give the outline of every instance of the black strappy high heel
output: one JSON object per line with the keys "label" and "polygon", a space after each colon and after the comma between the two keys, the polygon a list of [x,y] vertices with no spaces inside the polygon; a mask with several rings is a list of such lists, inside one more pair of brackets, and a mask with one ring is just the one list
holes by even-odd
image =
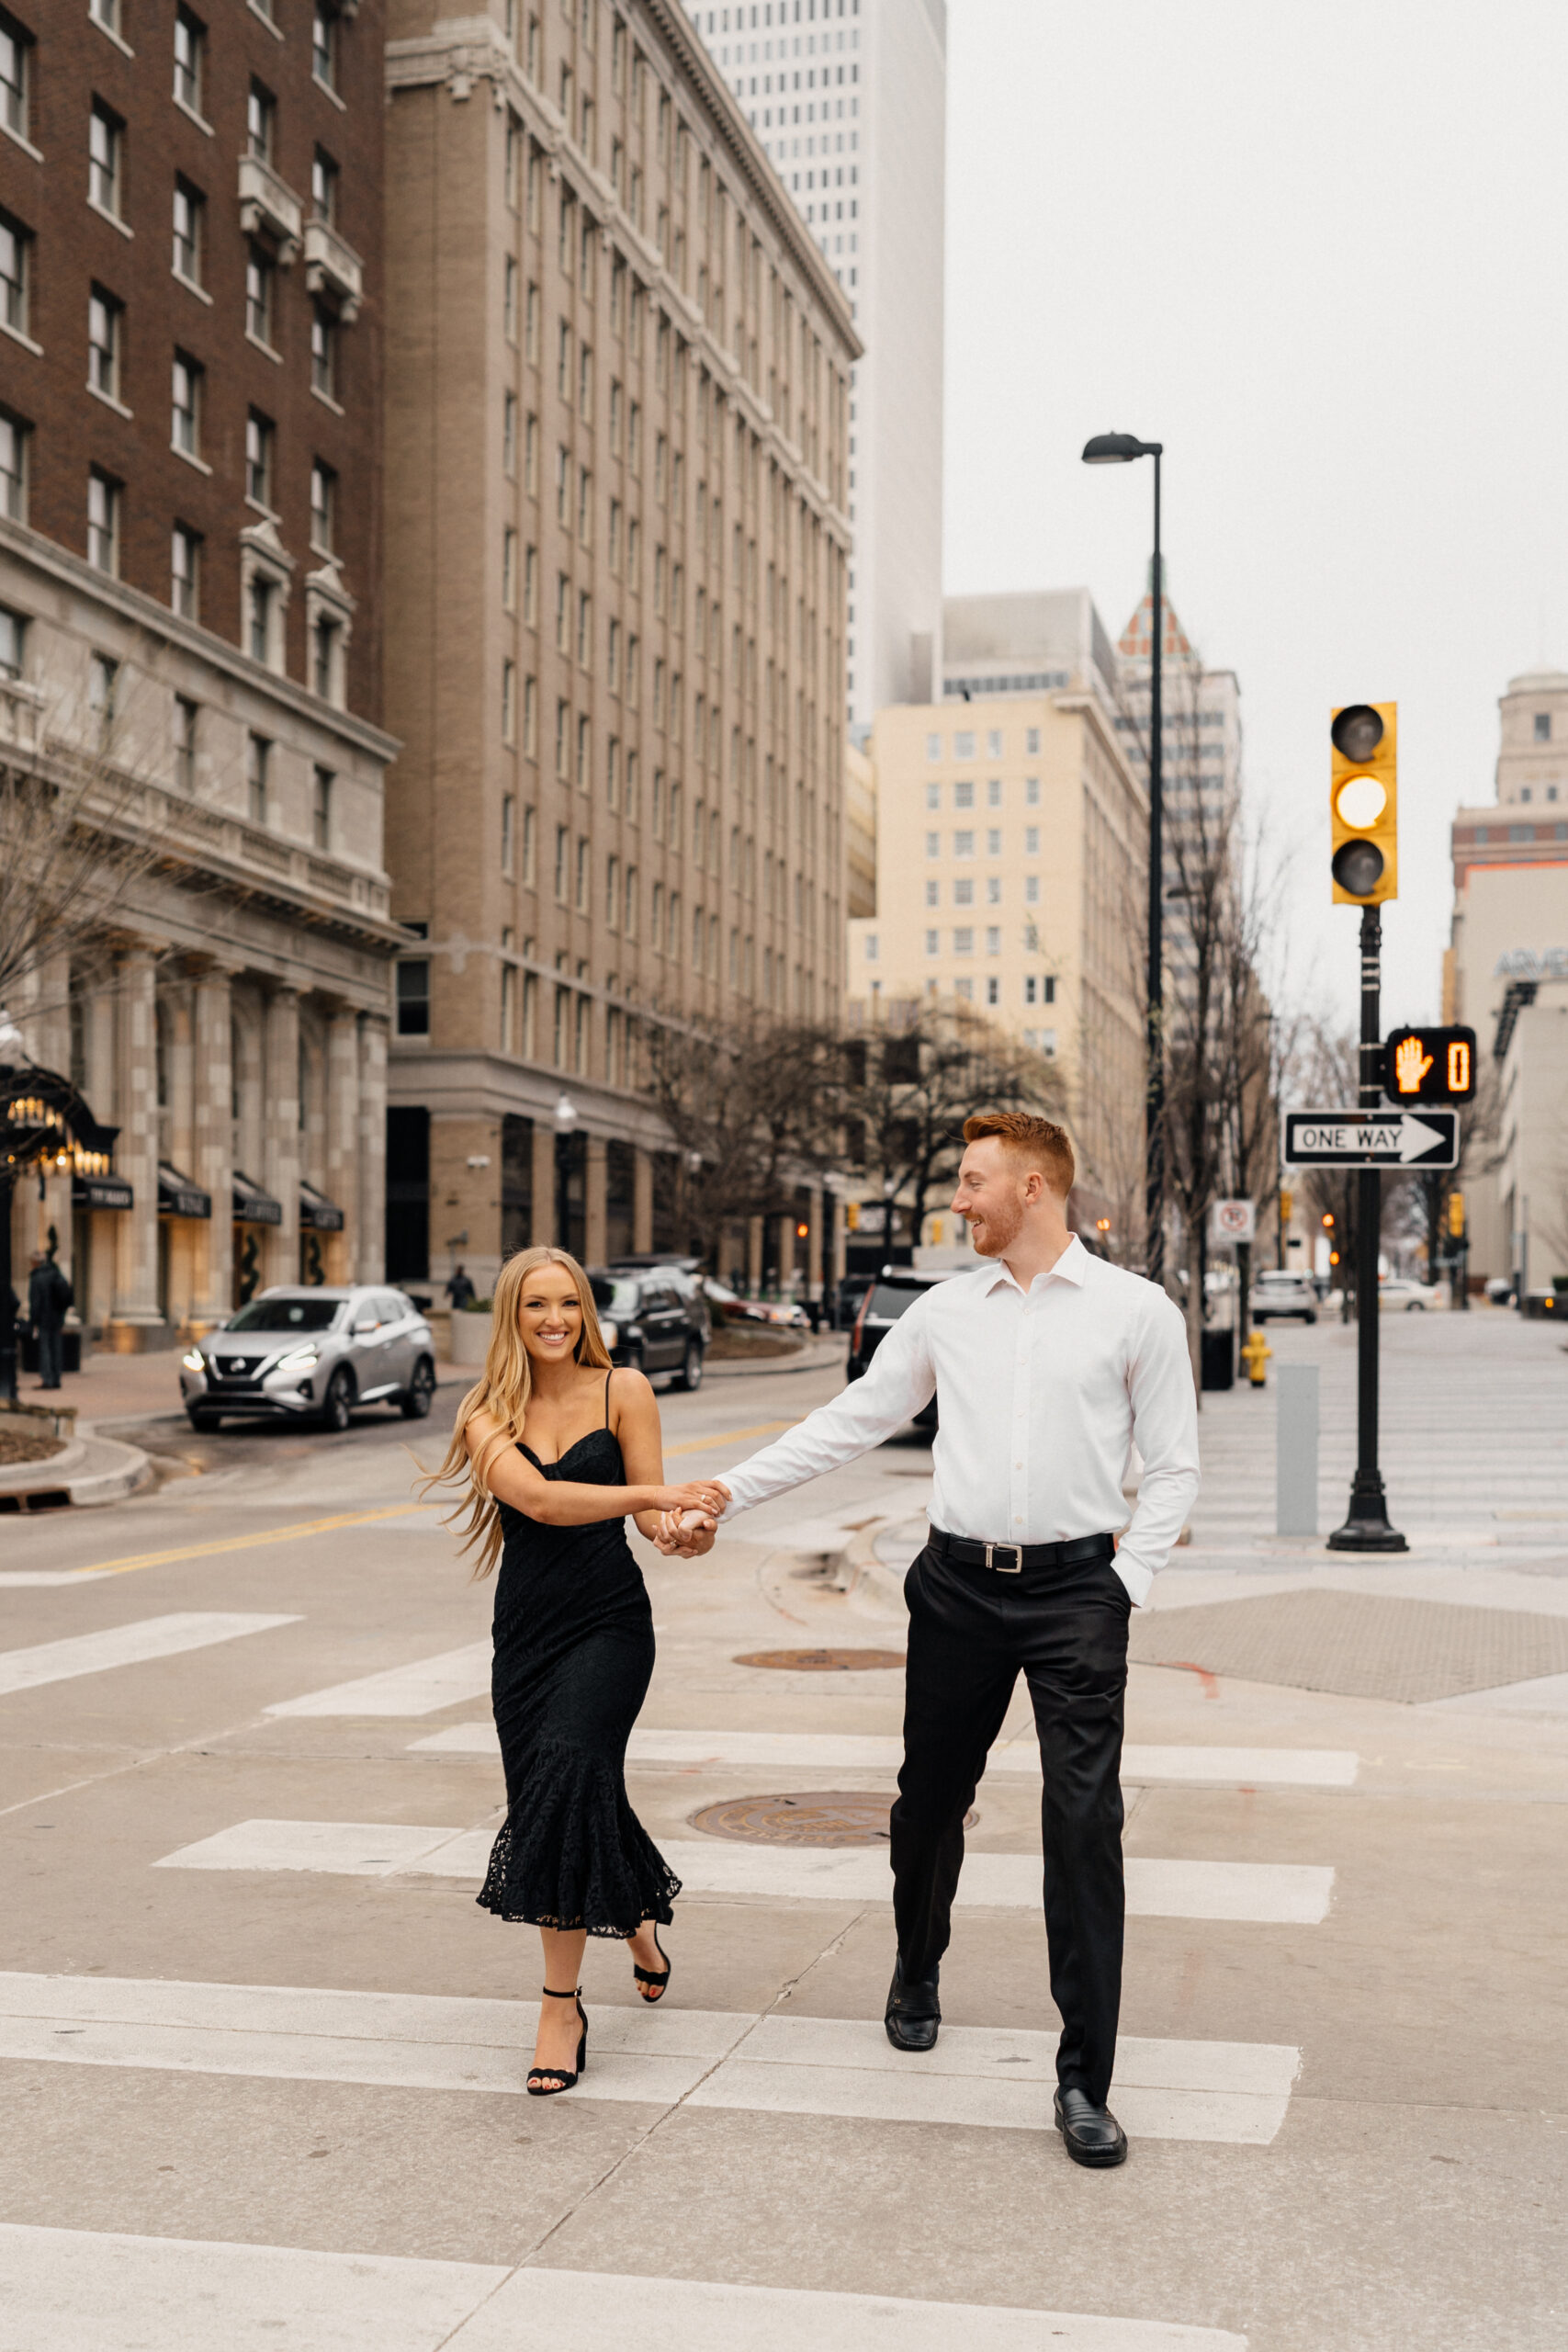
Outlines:
{"label": "black strappy high heel", "polygon": [[647,1970],[634,1961],[634,1979],[639,1987],[646,1986],[654,1988],[651,1992],[640,1993],[640,1996],[648,2006],[657,2005],[668,1985],[672,1971],[672,1964],[659,1940],[656,1924],[652,1930],[656,1948],[666,1963],[662,1973]]}
{"label": "black strappy high heel", "polygon": [[530,2069],[525,2084],[526,2094],[536,2097],[554,2096],[574,2087],[586,2066],[588,2025],[581,2000],[581,1986],[563,1993],[545,1986],[542,1990],[546,1997],[570,1999],[575,2002],[581,2027],[575,2070],[536,2066]]}

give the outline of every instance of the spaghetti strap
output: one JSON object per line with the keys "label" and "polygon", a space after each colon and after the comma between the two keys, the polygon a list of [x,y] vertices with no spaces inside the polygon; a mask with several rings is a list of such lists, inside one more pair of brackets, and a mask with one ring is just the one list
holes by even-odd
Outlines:
{"label": "spaghetti strap", "polygon": [[609,1403],[609,1391],[610,1382],[613,1373],[613,1366],[611,1371],[606,1374],[604,1398],[605,1426],[607,1431],[610,1426]]}

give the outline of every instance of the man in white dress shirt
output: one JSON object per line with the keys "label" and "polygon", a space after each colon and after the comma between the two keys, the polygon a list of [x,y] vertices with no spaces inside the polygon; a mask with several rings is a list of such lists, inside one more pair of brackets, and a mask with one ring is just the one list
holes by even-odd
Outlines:
{"label": "man in white dress shirt", "polygon": [[[938,1397],[930,1540],[905,1579],[909,1618],[903,1763],[890,1824],[897,1954],[885,2023],[896,2049],[930,2050],[940,2029],[939,1970],[964,1853],[963,1823],[1021,1669],[1033,1703],[1043,1762],[1043,1895],[1052,1992],[1062,2018],[1055,2116],[1070,2155],[1093,2167],[1123,2162],[1127,2140],[1108,2108],[1119,2012],[1124,1912],[1120,1775],[1129,1619],[1174,1545],[1199,1488],[1196,1408],[1183,1317],[1160,1288],[1089,1253],[1065,1221],[1075,1161],[1066,1132],[1040,1116],[1007,1112],[970,1118],[954,1204],[987,1266],[932,1285],[890,1329],[860,1381],[717,1482],[727,1520],[881,1444]],[[1123,1475],[1134,1442],[1145,1464],[1136,1509],[1122,1538]],[[671,1530],[664,1548],[688,1549]]]}

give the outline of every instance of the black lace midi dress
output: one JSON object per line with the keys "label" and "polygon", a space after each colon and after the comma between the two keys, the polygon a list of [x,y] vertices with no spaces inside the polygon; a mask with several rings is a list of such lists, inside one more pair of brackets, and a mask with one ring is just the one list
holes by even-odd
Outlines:
{"label": "black lace midi dress", "polygon": [[[680,1886],[630,1807],[623,1776],[627,1741],[651,1679],[656,1648],[649,1595],[626,1539],[624,1518],[573,1527],[540,1524],[502,1502],[503,1544],[493,1620],[492,1702],[504,1770],[509,1814],[495,1841],[479,1904],[507,1920],[620,1939],[636,1933],[646,1920],[669,1925]],[[546,1478],[609,1486],[626,1484],[619,1442],[608,1426],[578,1441],[556,1464],[541,1464],[526,1446],[521,1448]]]}

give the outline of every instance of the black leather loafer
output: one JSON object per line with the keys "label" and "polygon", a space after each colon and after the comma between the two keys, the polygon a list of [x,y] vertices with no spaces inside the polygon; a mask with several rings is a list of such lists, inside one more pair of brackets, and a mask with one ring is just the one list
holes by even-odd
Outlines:
{"label": "black leather loafer", "polygon": [[1077,2164],[1092,2168],[1109,2168],[1123,2164],[1129,2152],[1125,2133],[1107,2107],[1093,2105],[1082,2090],[1074,2087],[1056,2091],[1054,2109],[1055,2126],[1062,2135],[1067,2154]]}
{"label": "black leather loafer", "polygon": [[918,1983],[906,1982],[901,1961],[896,1962],[884,2020],[888,2040],[897,2050],[912,2052],[930,2051],[937,2041],[941,2015],[938,1990],[939,1970],[928,1979]]}

